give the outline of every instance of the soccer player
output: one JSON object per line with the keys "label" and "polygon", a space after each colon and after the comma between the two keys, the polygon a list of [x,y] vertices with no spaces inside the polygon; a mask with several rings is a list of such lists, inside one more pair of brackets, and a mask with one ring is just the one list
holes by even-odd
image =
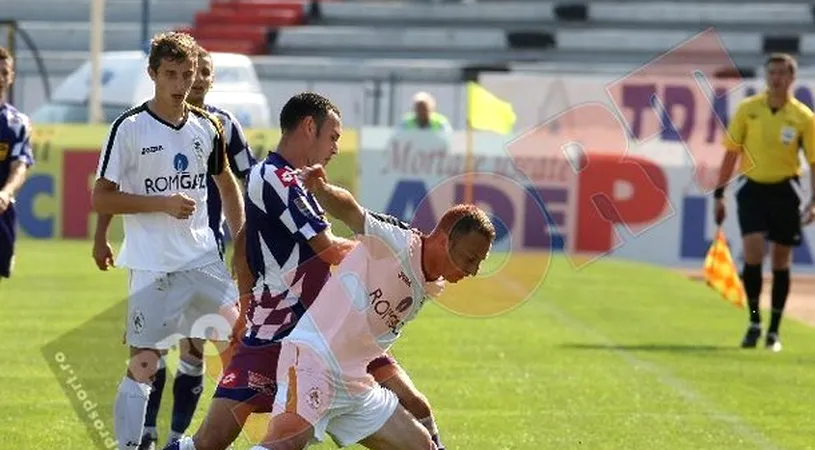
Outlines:
{"label": "soccer player", "polygon": [[[790,270],[792,249],[801,244],[802,223],[801,206],[799,149],[803,148],[811,170],[815,168],[815,124],[812,110],[792,96],[791,87],[795,79],[797,64],[794,58],[786,54],[772,54],[765,63],[767,91],[744,99],[738,106],[725,138],[726,151],[720,171],[719,186],[715,192],[715,220],[720,225],[725,219],[724,187],[740,158],[743,176],[736,194],[739,224],[743,241],[744,263],[742,278],[749,305],[749,325],[741,343],[742,348],[755,348],[762,334],[759,302],[763,280],[762,269],[765,241],[771,241],[771,262],[773,273],[771,297],[771,316],[764,347],[776,352],[782,350],[779,329],[790,286]],[[807,200],[804,219],[810,220],[815,207],[812,200]],[[809,174],[815,193],[815,169]]]}
{"label": "soccer player", "polygon": [[446,280],[453,283],[477,273],[481,263],[487,256],[495,236],[495,230],[488,216],[474,205],[456,205],[446,211],[433,231],[427,236],[390,217],[364,210],[346,190],[327,184],[321,167],[304,174],[306,184],[329,213],[346,223],[353,231],[362,235],[359,245],[346,256],[313,303],[288,336],[283,339],[278,364],[278,389],[269,432],[262,446],[257,446],[252,450],[303,449],[315,439],[321,442],[329,433],[340,447],[359,443],[371,449],[427,450],[436,448],[429,434],[400,403],[395,394],[379,385],[365,369],[367,365],[389,348],[400,335],[404,325],[415,317],[427,299],[440,294]]}
{"label": "soccer player", "polygon": [[[248,331],[224,372],[205,420],[192,439],[186,437],[167,449],[224,450],[236,439],[250,414],[271,412],[276,390],[277,360],[281,339],[288,334],[329,277],[330,265],[336,265],[357,243],[334,236],[318,202],[302,185],[296,175],[297,170],[313,164],[327,164],[338,151],[337,143],[342,132],[340,110],[327,99],[315,93],[302,93],[291,98],[281,110],[280,123],[283,134],[277,150],[251,169],[247,184],[246,227],[237,235],[235,247],[237,252],[245,238],[247,261],[237,260],[240,293],[254,292],[247,315]],[[370,369],[383,384],[394,391],[410,410],[437,436],[437,431],[428,402],[391,358],[384,356],[372,362]]]}
{"label": "soccer player", "polygon": [[0,47],[0,280],[10,277],[13,268],[17,221],[14,203],[14,195],[24,183],[28,169],[34,162],[30,140],[31,127],[28,117],[6,102],[8,90],[14,81],[14,61],[9,52],[4,48]]}
{"label": "soccer player", "polygon": [[[226,142],[229,165],[238,180],[245,180],[250,168],[256,161],[247,142],[241,125],[229,111],[203,103],[214,81],[214,68],[211,54],[199,45],[198,54],[197,76],[187,98],[189,104],[205,110],[219,119],[223,127]],[[182,339],[179,346],[180,352],[180,361],[173,385],[173,405],[172,422],[167,442],[171,443],[180,438],[190,425],[203,389],[204,368],[203,349],[205,341],[200,339]],[[155,448],[157,437],[156,425],[166,378],[166,351],[162,351],[158,369],[153,380],[152,389],[147,406],[144,435],[139,450],[151,450]],[[207,203],[209,223],[223,258],[225,252],[222,206],[220,197],[212,175],[207,180],[208,196]],[[107,238],[107,232],[112,216],[99,214],[94,242],[93,257],[100,270],[107,270],[113,264],[113,252]],[[240,329],[240,317],[236,328]],[[234,238],[235,231],[230,230]]]}
{"label": "soccer player", "polygon": [[111,126],[100,160],[93,195],[94,211],[104,215],[123,214],[125,237],[117,263],[130,270],[126,339],[131,357],[126,375],[119,386],[114,408],[115,432],[121,449],[138,449],[142,439],[147,404],[161,351],[167,349],[181,337],[227,341],[237,316],[237,291],[224,262],[209,219],[207,177],[212,176],[219,191],[230,230],[239,230],[244,225],[243,199],[225,153],[225,140],[220,121],[212,115],[185,102],[196,77],[198,60],[198,45],[188,34],[172,32],[156,35],[151,42],[148,72],[154,83],[155,94],[151,100],[122,114]]}

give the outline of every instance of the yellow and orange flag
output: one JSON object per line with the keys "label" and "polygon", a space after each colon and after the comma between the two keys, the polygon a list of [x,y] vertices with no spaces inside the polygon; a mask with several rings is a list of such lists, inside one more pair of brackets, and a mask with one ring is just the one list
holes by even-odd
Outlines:
{"label": "yellow and orange flag", "polygon": [[746,294],[736,266],[734,262],[723,231],[719,228],[713,241],[707,253],[704,264],[704,280],[708,285],[722,295],[723,298],[735,306],[743,308],[746,306]]}

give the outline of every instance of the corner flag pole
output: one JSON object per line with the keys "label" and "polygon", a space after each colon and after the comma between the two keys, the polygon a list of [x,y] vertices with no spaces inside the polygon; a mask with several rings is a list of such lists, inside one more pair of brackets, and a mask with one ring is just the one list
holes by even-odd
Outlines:
{"label": "corner flag pole", "polygon": [[466,110],[466,123],[465,162],[465,178],[464,203],[468,204],[473,203],[473,150],[473,129],[470,116],[471,102],[468,89],[466,96]]}
{"label": "corner flag pole", "polygon": [[104,28],[104,0],[92,0],[90,7],[90,15],[91,29],[89,46],[91,55],[91,63],[90,88],[88,102],[88,123],[98,123],[102,122],[102,79],[101,56],[103,50]]}

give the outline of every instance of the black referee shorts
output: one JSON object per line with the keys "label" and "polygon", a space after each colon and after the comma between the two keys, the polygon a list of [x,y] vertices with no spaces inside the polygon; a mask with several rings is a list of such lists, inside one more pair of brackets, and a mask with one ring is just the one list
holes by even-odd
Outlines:
{"label": "black referee shorts", "polygon": [[748,179],[738,191],[736,195],[738,211],[738,218],[742,236],[753,233],[764,233],[768,240],[781,245],[790,246],[798,246],[802,243],[801,212],[801,197],[799,193],[800,181],[796,178],[791,178],[781,182],[768,184],[756,182]]}

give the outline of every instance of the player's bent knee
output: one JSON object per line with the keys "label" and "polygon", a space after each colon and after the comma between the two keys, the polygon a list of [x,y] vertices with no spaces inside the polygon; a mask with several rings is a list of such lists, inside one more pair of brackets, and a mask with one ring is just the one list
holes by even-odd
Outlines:
{"label": "player's bent knee", "polygon": [[157,371],[160,357],[159,351],[151,349],[141,349],[131,348],[131,356],[128,363],[127,376],[132,379],[140,383],[151,383]]}

